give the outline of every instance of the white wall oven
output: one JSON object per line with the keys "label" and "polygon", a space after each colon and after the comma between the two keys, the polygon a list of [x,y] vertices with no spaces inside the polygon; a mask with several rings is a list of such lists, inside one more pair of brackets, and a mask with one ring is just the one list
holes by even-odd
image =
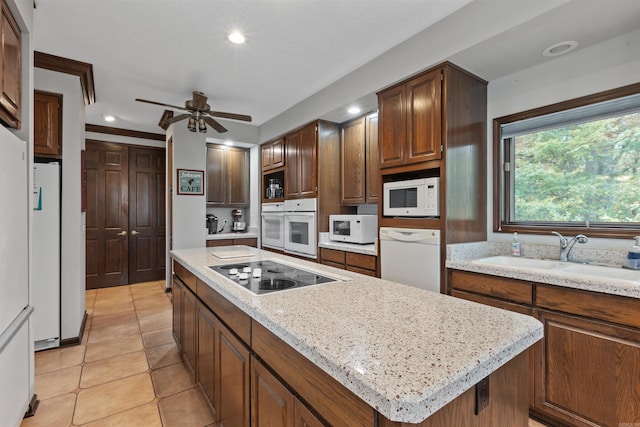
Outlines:
{"label": "white wall oven", "polygon": [[311,258],[316,258],[316,253],[317,249],[316,242],[316,208],[317,206],[315,198],[306,199],[286,200],[284,203],[284,248],[286,252]]}
{"label": "white wall oven", "polygon": [[264,203],[262,206],[262,231],[261,246],[280,250],[284,250],[284,203]]}

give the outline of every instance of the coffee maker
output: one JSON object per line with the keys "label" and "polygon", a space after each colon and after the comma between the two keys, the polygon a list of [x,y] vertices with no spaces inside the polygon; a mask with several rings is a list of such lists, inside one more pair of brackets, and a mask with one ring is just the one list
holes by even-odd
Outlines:
{"label": "coffee maker", "polygon": [[246,222],[241,221],[241,219],[243,215],[243,213],[241,209],[234,209],[231,213],[233,218],[232,227],[232,232],[244,232],[246,229]]}
{"label": "coffee maker", "polygon": [[206,225],[208,230],[208,234],[215,234],[217,233],[217,229],[218,219],[215,215],[211,214],[207,214],[206,217]]}

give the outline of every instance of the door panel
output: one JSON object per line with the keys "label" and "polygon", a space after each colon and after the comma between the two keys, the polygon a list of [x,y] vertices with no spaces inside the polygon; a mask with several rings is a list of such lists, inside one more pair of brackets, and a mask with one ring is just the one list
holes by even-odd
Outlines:
{"label": "door panel", "polygon": [[86,147],[87,187],[86,254],[86,285],[87,289],[128,284],[128,243],[127,239],[128,229],[128,162],[127,147],[108,143],[99,143],[87,141]]}
{"label": "door panel", "polygon": [[165,212],[164,206],[165,180],[165,155],[164,150],[136,148],[130,148],[129,159],[129,208],[130,212],[129,221],[130,232],[129,241],[129,283],[134,283],[155,280],[162,280],[165,276]]}

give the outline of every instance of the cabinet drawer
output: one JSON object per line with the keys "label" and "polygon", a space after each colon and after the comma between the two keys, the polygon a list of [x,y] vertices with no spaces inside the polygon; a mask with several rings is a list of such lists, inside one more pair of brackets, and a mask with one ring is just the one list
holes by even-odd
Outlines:
{"label": "cabinet drawer", "polygon": [[246,343],[250,343],[251,335],[251,318],[229,301],[202,281],[198,280],[197,295],[218,318],[227,325],[230,329],[236,333],[238,337]]}
{"label": "cabinet drawer", "polygon": [[244,245],[248,246],[257,247],[257,238],[241,238],[237,239],[233,239],[233,244],[236,245]]}
{"label": "cabinet drawer", "polygon": [[346,252],[346,264],[352,266],[358,267],[371,270],[376,270],[376,257],[371,255],[359,254],[358,253]]}
{"label": "cabinet drawer", "polygon": [[530,305],[533,303],[533,287],[532,283],[518,280],[486,275],[455,270],[451,270],[452,288],[465,291],[481,294],[514,302]]}
{"label": "cabinet drawer", "polygon": [[345,264],[345,252],[343,251],[331,249],[324,248],[320,248],[320,254],[321,260],[331,261],[336,263]]}
{"label": "cabinet drawer", "polygon": [[532,316],[533,316],[533,308],[508,302],[489,297],[466,292],[456,290],[452,290],[451,296],[487,305],[494,307]]}
{"label": "cabinet drawer", "polygon": [[211,247],[228,246],[233,245],[233,239],[219,239],[215,240],[207,240],[206,245],[207,247]]}
{"label": "cabinet drawer", "polygon": [[332,262],[334,261],[321,260],[320,262],[321,264],[337,268],[342,269],[344,269],[344,264],[340,263]]}
{"label": "cabinet drawer", "polygon": [[536,306],[597,319],[630,326],[640,328],[640,300],[638,299],[573,289],[542,285],[538,283],[536,291]]}
{"label": "cabinet drawer", "polygon": [[376,277],[376,272],[375,270],[371,270],[347,265],[346,268],[347,271],[350,271],[374,277]]}
{"label": "cabinet drawer", "polygon": [[174,260],[173,266],[175,274],[181,279],[183,283],[195,293],[196,291],[196,278],[194,275],[178,262]]}

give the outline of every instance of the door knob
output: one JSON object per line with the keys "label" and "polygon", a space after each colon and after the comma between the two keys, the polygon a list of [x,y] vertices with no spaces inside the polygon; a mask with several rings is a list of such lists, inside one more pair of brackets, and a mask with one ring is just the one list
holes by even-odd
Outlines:
{"label": "door knob", "polygon": [[122,231],[116,235],[120,236],[125,236],[127,235],[127,231]]}
{"label": "door knob", "polygon": [[135,230],[134,229],[131,233],[131,235],[135,236],[139,234],[141,234]]}

